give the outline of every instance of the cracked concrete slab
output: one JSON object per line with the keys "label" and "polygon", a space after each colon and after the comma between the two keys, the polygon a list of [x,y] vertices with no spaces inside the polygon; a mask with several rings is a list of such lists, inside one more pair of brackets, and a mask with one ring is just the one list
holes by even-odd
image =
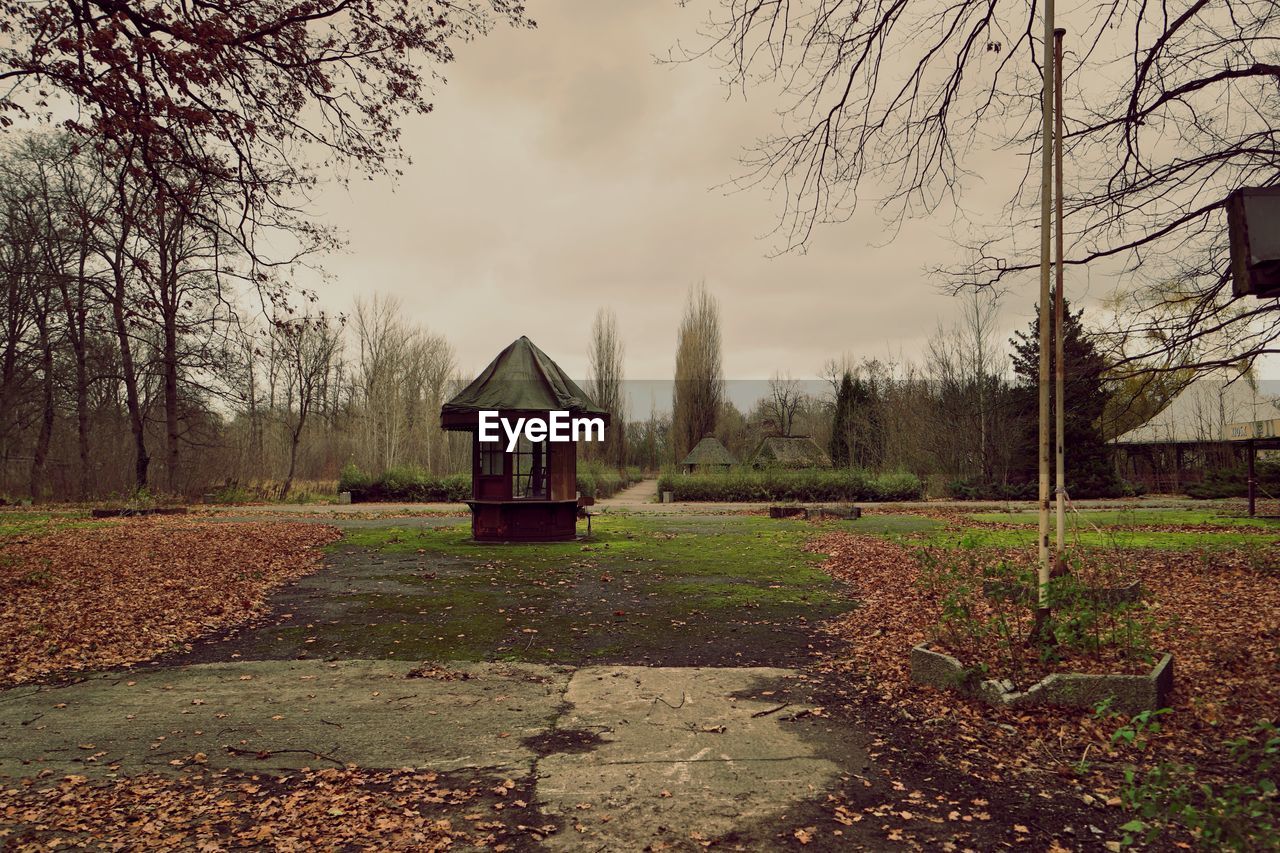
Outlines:
{"label": "cracked concrete slab", "polygon": [[[565,693],[566,709],[556,723],[560,730],[599,733],[595,748],[551,754],[538,761],[536,789],[544,813],[564,820],[564,829],[546,843],[564,849],[643,849],[661,842],[684,847],[695,833],[706,840],[732,835],[781,814],[801,801],[816,797],[845,769],[861,769],[867,757],[854,744],[816,735],[817,729],[796,724],[781,702],[765,694],[797,676],[794,670],[771,668],[659,668],[618,666],[583,668],[574,674]],[[737,838],[758,845],[767,839]]]}
{"label": "cracked concrete slab", "polygon": [[467,673],[467,679],[406,678],[413,665],[388,661],[260,661],[193,665],[142,672],[98,674],[65,686],[15,688],[0,692],[0,778],[80,774],[95,778],[151,772],[172,773],[202,752],[209,766],[269,772],[351,763],[370,768],[410,767],[444,772],[472,768],[534,786],[536,807],[561,828],[543,843],[561,849],[639,849],[662,842],[683,848],[698,839],[728,838],[746,847],[770,847],[758,828],[807,801],[814,801],[841,773],[866,769],[856,732],[828,729],[828,721],[795,716],[806,707],[800,698],[783,701],[804,678],[794,670],[762,667],[744,668],[598,666],[581,668],[519,664],[450,664],[446,669]]}
{"label": "cracked concrete slab", "polygon": [[495,773],[527,774],[534,755],[522,739],[546,730],[554,721],[571,669],[521,664],[459,664],[450,668],[466,672],[471,678],[445,681],[405,678],[414,665],[387,661],[266,661],[199,665],[148,672],[99,674],[63,687],[17,688],[0,693],[0,776],[30,776],[45,768],[60,776],[70,773],[100,776],[117,764],[121,773],[158,772],[201,752],[211,766],[270,771],[353,763],[368,767],[415,767],[443,771],[475,767],[493,768]]}

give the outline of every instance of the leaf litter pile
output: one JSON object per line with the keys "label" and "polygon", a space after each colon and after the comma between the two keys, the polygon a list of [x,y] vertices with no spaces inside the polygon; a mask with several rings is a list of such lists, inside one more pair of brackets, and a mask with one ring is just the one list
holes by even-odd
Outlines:
{"label": "leaf litter pile", "polygon": [[149,774],[103,784],[89,784],[83,776],[67,776],[52,787],[22,784],[0,787],[0,847],[20,851],[73,848],[213,851],[250,848],[289,851],[362,848],[437,851],[455,846],[507,851],[555,831],[557,826],[543,824],[513,780],[496,781],[411,770],[305,769],[283,776],[192,768],[177,778]]}
{"label": "leaf litter pile", "polygon": [[124,666],[148,660],[214,630],[238,625],[262,613],[265,596],[280,585],[317,570],[321,565],[320,547],[339,537],[335,528],[305,523],[204,523],[183,519],[157,517],[98,523],[91,527],[9,540],[0,545],[0,685],[7,686],[83,670]]}
{"label": "leaf litter pile", "polygon": [[[1192,553],[1149,549],[1125,551],[1129,567],[1140,574],[1149,599],[1165,624],[1155,633],[1155,648],[1173,653],[1176,670],[1171,712],[1138,751],[1111,736],[1128,718],[1099,716],[1093,712],[1049,707],[996,708],[940,690],[916,685],[910,681],[909,649],[933,637],[940,613],[937,603],[925,600],[917,585],[920,567],[908,547],[875,536],[833,532],[816,539],[809,547],[830,557],[823,567],[851,585],[860,606],[827,625],[843,646],[821,666],[842,681],[860,683],[926,742],[932,759],[970,777],[1001,785],[1018,780],[1040,788],[1040,797],[1068,782],[1086,806],[1117,812],[1122,767],[1149,767],[1163,760],[1194,764],[1203,778],[1230,780],[1233,769],[1221,746],[1226,740],[1246,736],[1258,720],[1280,720],[1280,572],[1272,562],[1260,564],[1256,553],[1247,549]],[[1001,550],[992,556],[1034,563],[1035,549]]]}

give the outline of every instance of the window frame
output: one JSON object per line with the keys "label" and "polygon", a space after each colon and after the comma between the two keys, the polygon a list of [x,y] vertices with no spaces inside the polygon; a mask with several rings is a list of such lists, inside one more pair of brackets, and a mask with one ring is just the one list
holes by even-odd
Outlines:
{"label": "window frame", "polygon": [[[517,441],[516,448],[510,453],[511,459],[510,471],[512,500],[546,500],[550,499],[549,441],[532,442],[523,435]],[[527,463],[527,471],[521,468]],[[535,486],[541,487],[535,490]]]}

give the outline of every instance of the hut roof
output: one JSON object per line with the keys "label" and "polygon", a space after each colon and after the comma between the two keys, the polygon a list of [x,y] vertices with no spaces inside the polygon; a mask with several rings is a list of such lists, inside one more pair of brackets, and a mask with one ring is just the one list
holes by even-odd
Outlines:
{"label": "hut roof", "polygon": [[752,457],[752,464],[757,466],[766,465],[801,468],[806,467],[830,467],[832,463],[828,455],[808,436],[768,436],[763,439]]}
{"label": "hut roof", "polygon": [[593,402],[588,396],[556,363],[525,336],[521,336],[498,354],[476,379],[443,405],[441,412],[442,422],[447,427],[460,428],[467,424],[473,424],[481,410],[542,411],[564,410],[576,415],[600,416],[609,421],[609,414]]}
{"label": "hut roof", "polygon": [[689,466],[708,465],[722,465],[726,466],[736,464],[736,460],[718,439],[713,436],[706,436],[694,447],[680,464]]}

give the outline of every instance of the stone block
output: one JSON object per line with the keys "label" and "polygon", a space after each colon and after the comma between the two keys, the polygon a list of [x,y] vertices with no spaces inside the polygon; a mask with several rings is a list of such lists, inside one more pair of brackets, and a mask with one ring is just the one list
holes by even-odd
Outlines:
{"label": "stone block", "polygon": [[1109,698],[1114,710],[1130,714],[1167,707],[1173,687],[1173,660],[1170,654],[1164,653],[1148,673],[1140,674],[1055,673],[1044,678],[1024,691],[1018,691],[1009,680],[982,679],[977,670],[966,667],[954,657],[930,648],[925,642],[911,649],[911,678],[916,683],[952,690],[997,706],[1035,705],[1039,704],[1088,709]]}

